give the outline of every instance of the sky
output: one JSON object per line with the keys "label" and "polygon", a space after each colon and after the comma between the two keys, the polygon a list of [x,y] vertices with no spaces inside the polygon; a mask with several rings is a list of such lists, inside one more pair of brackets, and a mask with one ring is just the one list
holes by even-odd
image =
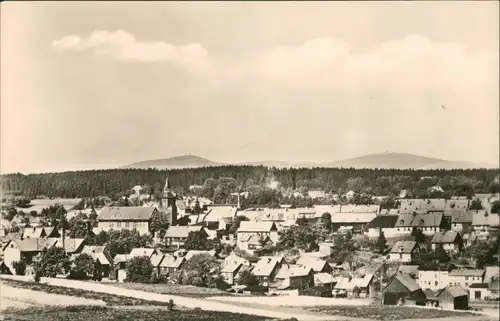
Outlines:
{"label": "sky", "polygon": [[327,162],[379,152],[401,152],[452,160],[461,160],[497,164],[499,156],[499,1],[456,2],[370,2],[100,2],[3,2],[1,13],[1,92],[0,172],[43,172],[114,167],[139,161],[191,154],[222,162],[237,162],[266,160]]}

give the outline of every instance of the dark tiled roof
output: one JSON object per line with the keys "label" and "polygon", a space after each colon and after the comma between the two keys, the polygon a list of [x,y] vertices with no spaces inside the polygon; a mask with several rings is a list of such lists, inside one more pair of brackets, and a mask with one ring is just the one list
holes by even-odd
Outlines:
{"label": "dark tiled roof", "polygon": [[461,286],[457,285],[453,286],[448,286],[441,290],[436,296],[438,297],[443,293],[446,291],[453,297],[457,297],[466,296],[468,295],[467,291],[464,290]]}
{"label": "dark tiled roof", "polygon": [[434,236],[432,240],[432,243],[438,243],[442,244],[449,243],[454,243],[456,239],[458,236],[458,232],[454,231],[447,231],[445,232],[437,232]]}
{"label": "dark tiled roof", "polygon": [[369,223],[368,227],[371,228],[388,228],[395,227],[396,222],[399,216],[395,215],[381,215],[376,217]]}
{"label": "dark tiled roof", "polygon": [[410,292],[413,292],[418,290],[421,289],[421,288],[414,279],[410,276],[406,274],[397,274],[396,277],[396,279],[402,283]]}
{"label": "dark tiled roof", "polygon": [[473,212],[471,211],[445,211],[445,216],[451,216],[452,222],[453,223],[472,223],[473,219]]}
{"label": "dark tiled roof", "polygon": [[98,220],[103,221],[118,221],[125,220],[144,221],[148,221],[155,210],[154,207],[141,207],[107,207],[103,208],[99,215]]}
{"label": "dark tiled roof", "polygon": [[399,241],[392,247],[391,252],[392,253],[404,253],[408,254],[412,253],[412,252],[416,246],[417,243],[414,241]]}

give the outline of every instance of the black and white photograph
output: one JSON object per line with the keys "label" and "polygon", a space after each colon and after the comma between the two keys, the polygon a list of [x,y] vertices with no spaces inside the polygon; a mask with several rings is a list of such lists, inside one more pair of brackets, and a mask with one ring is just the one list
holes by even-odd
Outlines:
{"label": "black and white photograph", "polygon": [[0,9],[0,320],[17,321],[371,321],[500,321],[500,65],[500,1],[3,1]]}

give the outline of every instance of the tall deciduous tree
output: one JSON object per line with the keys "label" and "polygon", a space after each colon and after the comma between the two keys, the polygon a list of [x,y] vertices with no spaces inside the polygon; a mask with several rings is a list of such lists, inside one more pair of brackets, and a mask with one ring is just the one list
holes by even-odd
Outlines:
{"label": "tall deciduous tree", "polygon": [[149,257],[145,256],[135,257],[130,260],[127,264],[126,268],[127,272],[127,281],[136,282],[147,283],[150,279],[152,275],[153,271],[153,265],[152,265]]}
{"label": "tall deciduous tree", "polygon": [[40,273],[40,276],[47,277],[55,277],[59,274],[64,274],[68,272],[70,267],[70,263],[69,258],[64,249],[60,247],[51,247],[43,250],[38,261],[35,265],[35,271]]}
{"label": "tall deciduous tree", "polygon": [[168,218],[166,214],[162,211],[157,210],[152,214],[151,218],[150,227],[150,232],[154,234],[154,233],[160,229],[167,229],[169,225]]}
{"label": "tall deciduous tree", "polygon": [[74,259],[70,272],[70,277],[76,279],[86,279],[93,274],[95,263],[94,259],[88,254],[84,253],[79,255]]}
{"label": "tall deciduous tree", "polygon": [[217,280],[220,276],[220,272],[221,268],[219,262],[213,257],[208,254],[198,254],[193,256],[188,260],[184,264],[183,270],[184,272],[183,279],[183,283],[186,284],[211,287],[216,287]]}
{"label": "tall deciduous tree", "polygon": [[185,248],[188,250],[205,250],[207,245],[207,239],[206,234],[202,231],[193,231],[189,233],[185,243]]}
{"label": "tall deciduous tree", "polygon": [[334,244],[331,255],[329,259],[330,262],[347,262],[352,270],[353,264],[356,252],[359,248],[359,246],[354,240],[350,232],[345,234],[338,234],[334,239]]}

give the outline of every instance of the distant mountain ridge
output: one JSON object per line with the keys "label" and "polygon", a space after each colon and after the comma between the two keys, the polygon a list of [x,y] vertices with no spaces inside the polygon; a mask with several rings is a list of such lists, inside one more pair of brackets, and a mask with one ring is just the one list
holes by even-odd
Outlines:
{"label": "distant mountain ridge", "polygon": [[344,168],[395,169],[450,169],[491,168],[498,168],[498,165],[490,164],[477,163],[465,161],[453,161],[421,156],[405,153],[380,153],[378,154],[372,154],[325,163],[273,161],[274,160],[235,163],[227,163],[215,162],[203,157],[192,155],[186,155],[163,159],[148,160],[139,162],[124,166],[123,168],[147,168],[168,169],[191,168],[228,165],[239,165],[262,166],[282,168],[293,167],[322,167],[333,168],[335,167]]}
{"label": "distant mountain ridge", "polygon": [[191,168],[213,166],[218,166],[225,165],[222,163],[218,163],[202,157],[194,155],[183,155],[164,159],[160,159],[148,160],[138,162],[128,165],[121,167],[124,168],[151,168],[164,169],[187,168]]}

